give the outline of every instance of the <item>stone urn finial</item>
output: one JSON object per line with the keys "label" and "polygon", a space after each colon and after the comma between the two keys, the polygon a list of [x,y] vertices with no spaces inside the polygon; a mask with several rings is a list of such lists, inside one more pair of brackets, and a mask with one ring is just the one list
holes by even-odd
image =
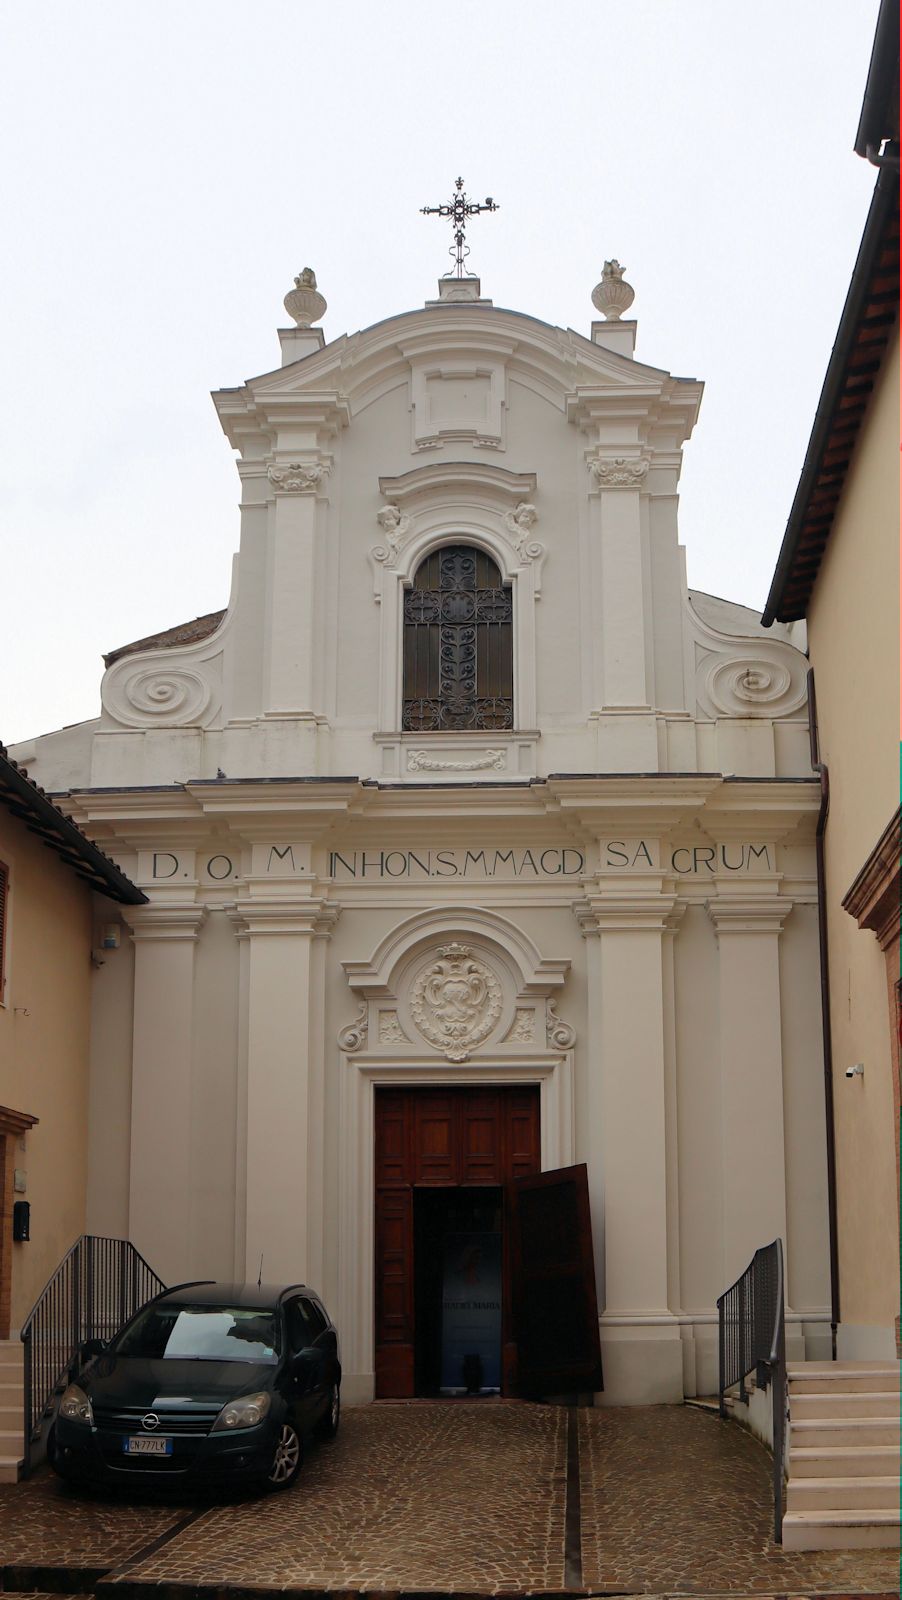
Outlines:
{"label": "stone urn finial", "polygon": [[289,291],[284,300],[285,309],[299,327],[309,327],[315,321],[321,319],[327,308],[327,301],[317,290],[316,277],[312,268],[306,266],[294,280],[295,288]]}
{"label": "stone urn finial", "polygon": [[632,304],[635,297],[634,289],[624,279],[624,269],[616,258],[604,262],[601,280],[594,289],[591,296],[593,304],[602,315],[609,320],[619,320]]}

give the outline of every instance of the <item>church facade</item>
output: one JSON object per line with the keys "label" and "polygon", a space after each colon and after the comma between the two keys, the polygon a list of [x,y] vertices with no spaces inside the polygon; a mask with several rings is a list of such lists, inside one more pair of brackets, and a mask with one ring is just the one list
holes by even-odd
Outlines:
{"label": "church facade", "polygon": [[241,535],[228,609],[109,656],[100,717],[16,752],[147,894],[95,974],[88,1228],[130,1237],[161,1276],[304,1280],[322,1292],[342,1332],[345,1398],[425,1392],[431,1384],[425,1254],[437,1225],[423,1194],[444,1190],[453,1228],[476,1228],[516,1176],[586,1164],[607,1403],[674,1400],[716,1388],[716,1297],[772,1237],[785,1240],[789,1342],[796,1354],[829,1355],[829,1255],[814,836],[820,798],[810,761],[804,654],[747,608],[688,591],[676,520],[682,451],[697,421],[702,386],[635,359],[635,325],[618,315],[628,288],[614,263],[595,292],[603,317],[580,335],[492,305],[473,278],[445,278],[427,305],[328,343],[313,325],[326,307],[309,272],[285,300],[296,325],[281,331],[282,365],[213,398],[241,481]]}

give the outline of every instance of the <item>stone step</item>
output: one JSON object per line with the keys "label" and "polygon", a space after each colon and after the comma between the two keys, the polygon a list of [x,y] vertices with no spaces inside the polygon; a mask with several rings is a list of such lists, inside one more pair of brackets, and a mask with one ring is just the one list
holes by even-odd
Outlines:
{"label": "stone step", "polygon": [[898,1511],[870,1508],[857,1511],[809,1511],[790,1513],[783,1518],[783,1549],[796,1551],[807,1550],[899,1547],[900,1531]]}
{"label": "stone step", "polygon": [[23,1445],[23,1431],[21,1418],[17,1427],[6,1429],[0,1429],[0,1458],[21,1452]]}
{"label": "stone step", "polygon": [[0,1396],[0,1431],[12,1430],[21,1432],[24,1425],[24,1419],[23,1406],[5,1401]]}
{"label": "stone step", "polygon": [[800,1421],[791,1418],[789,1430],[790,1451],[796,1447],[868,1447],[872,1445],[894,1445],[898,1451],[900,1447],[900,1422],[898,1417],[853,1417],[849,1418],[818,1418]]}
{"label": "stone step", "polygon": [[900,1409],[898,1396],[889,1391],[847,1391],[838,1389],[834,1392],[815,1392],[793,1393],[790,1404],[792,1420],[808,1420],[818,1418],[879,1417],[898,1421]]}
{"label": "stone step", "polygon": [[847,1362],[825,1363],[790,1364],[787,1369],[790,1397],[802,1393],[822,1392],[836,1388],[849,1392],[867,1392],[884,1391],[900,1393],[900,1365],[892,1362],[854,1363]]}
{"label": "stone step", "polygon": [[787,1511],[857,1511],[870,1508],[899,1512],[900,1496],[899,1476],[870,1477],[864,1476],[843,1477],[837,1476],[818,1478],[812,1477],[790,1478],[787,1485]]}
{"label": "stone step", "polygon": [[819,1448],[797,1447],[792,1449],[789,1461],[790,1478],[838,1476],[842,1477],[855,1476],[879,1477],[899,1473],[899,1447],[892,1445],[873,1445],[868,1447]]}
{"label": "stone step", "polygon": [[0,1484],[7,1483],[15,1483],[19,1480],[20,1470],[23,1464],[22,1458],[16,1455],[0,1455]]}

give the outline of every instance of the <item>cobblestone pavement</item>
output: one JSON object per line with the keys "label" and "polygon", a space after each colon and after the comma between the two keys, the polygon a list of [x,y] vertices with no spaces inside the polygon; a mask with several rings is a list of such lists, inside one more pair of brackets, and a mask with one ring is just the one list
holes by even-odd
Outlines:
{"label": "cobblestone pavement", "polygon": [[405,1589],[523,1593],[563,1588],[567,1412],[553,1407],[458,1402],[452,1405],[380,1405],[346,1412],[337,1441],[312,1449],[294,1489],[264,1500],[232,1505],[210,1512],[166,1547],[122,1575],[125,1583],[203,1583],[389,1590]]}
{"label": "cobblestone pavement", "polygon": [[[0,1570],[8,1588],[90,1590],[102,1571],[110,1576],[96,1593],[131,1600],[195,1600],[198,1591],[293,1589],[380,1592],[382,1596],[438,1591],[472,1595],[558,1592],[577,1575],[566,1565],[567,1411],[524,1403],[383,1404],[346,1412],[338,1440],[311,1448],[298,1483],[282,1495],[172,1504],[76,1495],[46,1471],[24,1484],[0,1488]],[[741,1429],[688,1407],[586,1410],[579,1413],[582,1591],[663,1596],[898,1596],[898,1554],[891,1551],[782,1553],[771,1544],[770,1457]]]}
{"label": "cobblestone pavement", "polygon": [[0,1567],[26,1564],[32,1567],[98,1569],[106,1570],[133,1555],[182,1519],[190,1507],[129,1502],[76,1495],[59,1479],[46,1469],[18,1485],[0,1485]]}
{"label": "cobblestone pavement", "polygon": [[899,1594],[899,1554],[891,1550],[784,1552],[772,1544],[771,1457],[761,1444],[737,1425],[691,1407],[663,1406],[646,1408],[610,1408],[580,1411],[582,1581],[589,1589],[662,1594],[732,1593],[770,1595],[840,1592],[847,1594]]}

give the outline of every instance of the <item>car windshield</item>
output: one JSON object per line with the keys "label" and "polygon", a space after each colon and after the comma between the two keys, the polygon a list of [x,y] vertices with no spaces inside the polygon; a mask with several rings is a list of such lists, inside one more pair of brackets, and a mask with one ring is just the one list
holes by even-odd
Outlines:
{"label": "car windshield", "polygon": [[178,1359],[272,1363],[277,1362],[280,1352],[279,1319],[273,1311],[238,1307],[153,1304],[144,1309],[113,1343],[113,1349],[118,1355],[148,1359]]}

